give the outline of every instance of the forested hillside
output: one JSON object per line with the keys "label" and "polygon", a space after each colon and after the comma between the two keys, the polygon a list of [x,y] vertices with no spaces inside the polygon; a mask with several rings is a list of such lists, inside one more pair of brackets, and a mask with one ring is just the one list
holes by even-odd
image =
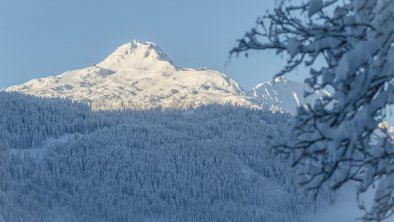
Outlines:
{"label": "forested hillside", "polygon": [[273,156],[269,149],[267,135],[278,132],[285,140],[292,121],[291,116],[238,107],[213,105],[191,110],[179,110],[119,111],[113,112],[105,111],[93,112],[87,106],[65,100],[39,98],[13,93],[0,92],[0,221],[197,221],[266,221],[275,222],[302,221],[301,217],[314,207],[313,200],[302,192],[294,182],[295,175],[285,162]]}

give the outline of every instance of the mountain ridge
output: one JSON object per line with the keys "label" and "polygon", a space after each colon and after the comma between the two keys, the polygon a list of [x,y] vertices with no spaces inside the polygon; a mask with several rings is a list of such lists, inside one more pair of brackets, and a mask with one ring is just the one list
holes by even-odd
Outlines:
{"label": "mountain ridge", "polygon": [[289,80],[282,76],[280,76],[266,82],[261,83],[256,85],[255,87],[248,91],[248,93],[252,98],[255,103],[260,104],[267,109],[273,112],[286,112],[294,114],[296,113],[298,107],[302,107],[307,108],[307,104],[314,104],[314,101],[323,97],[327,92],[322,90],[316,91],[311,95],[307,98],[304,98],[304,91],[306,91],[310,88],[304,84]]}
{"label": "mountain ridge", "polygon": [[4,91],[15,91],[42,97],[60,97],[88,103],[93,109],[100,110],[133,109],[143,109],[162,108],[166,109],[193,108],[203,105],[216,104],[224,104],[237,105],[246,107],[267,109],[273,112],[284,112],[295,114],[298,106],[309,101],[303,100],[302,92],[304,87],[302,84],[280,78],[256,85],[252,90],[246,91],[234,80],[224,74],[214,70],[183,68],[177,67],[167,54],[154,43],[134,40],[119,47],[102,61],[86,68],[68,71],[56,76],[34,79],[20,85],[8,87]]}

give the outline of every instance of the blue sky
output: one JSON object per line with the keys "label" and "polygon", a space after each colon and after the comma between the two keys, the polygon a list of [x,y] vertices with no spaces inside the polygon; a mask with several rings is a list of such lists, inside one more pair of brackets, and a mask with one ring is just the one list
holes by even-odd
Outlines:
{"label": "blue sky", "polygon": [[[193,1],[185,0],[170,0],[166,1],[152,0],[69,0],[65,1],[43,0],[0,0],[0,65],[1,69],[0,80],[0,88],[22,83],[33,78],[59,74],[66,70],[82,68],[102,60],[120,45],[134,39],[155,42],[167,53],[178,66],[196,68],[205,67],[223,72],[240,83],[243,88],[248,89],[260,82],[268,80],[276,73],[285,62],[273,53],[265,52],[253,53],[246,60],[244,57],[234,58],[226,65],[229,50],[243,34],[253,26],[257,17],[266,11],[274,7],[275,0],[249,0],[245,1],[229,0],[198,0]],[[300,80],[304,71],[299,71],[288,78]]]}

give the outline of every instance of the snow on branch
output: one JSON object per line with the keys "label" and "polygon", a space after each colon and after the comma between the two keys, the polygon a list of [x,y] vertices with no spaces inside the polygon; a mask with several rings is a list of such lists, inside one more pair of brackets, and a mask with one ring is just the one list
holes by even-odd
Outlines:
{"label": "snow on branch", "polygon": [[[301,64],[311,68],[309,77],[304,80],[314,90],[326,89],[332,92],[307,109],[300,109],[292,135],[292,140],[285,144],[275,143],[276,152],[285,154],[293,159],[293,165],[299,169],[300,174],[299,178],[302,185],[317,193],[326,185],[334,191],[350,181],[355,181],[359,183],[358,195],[365,193],[372,185],[377,185],[373,206],[368,210],[360,203],[360,208],[367,210],[363,220],[372,221],[380,221],[392,214],[394,207],[394,145],[387,131],[381,129],[379,125],[385,118],[385,107],[394,103],[394,87],[392,83],[394,75],[394,52],[393,48],[394,36],[394,1],[386,0],[365,0],[333,1],[311,0],[307,3],[297,5],[290,1],[282,1],[273,12],[258,19],[256,27],[246,34],[231,51],[232,54],[246,53],[251,50],[265,50],[274,49],[279,54],[287,55],[287,65],[275,76],[280,76],[290,72]],[[324,62],[316,71],[315,66],[318,58],[322,58]]]}

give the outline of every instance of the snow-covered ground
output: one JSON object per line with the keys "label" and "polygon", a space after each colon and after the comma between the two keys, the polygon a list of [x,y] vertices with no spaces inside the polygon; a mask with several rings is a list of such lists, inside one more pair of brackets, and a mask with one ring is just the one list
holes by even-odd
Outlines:
{"label": "snow-covered ground", "polygon": [[65,134],[57,138],[51,137],[50,137],[46,139],[42,142],[41,146],[26,148],[25,149],[21,148],[11,148],[10,151],[11,154],[20,155],[29,155],[33,157],[37,157],[39,158],[43,156],[49,149],[66,143],[73,139],[77,138],[80,134],[76,133],[77,134]]}

